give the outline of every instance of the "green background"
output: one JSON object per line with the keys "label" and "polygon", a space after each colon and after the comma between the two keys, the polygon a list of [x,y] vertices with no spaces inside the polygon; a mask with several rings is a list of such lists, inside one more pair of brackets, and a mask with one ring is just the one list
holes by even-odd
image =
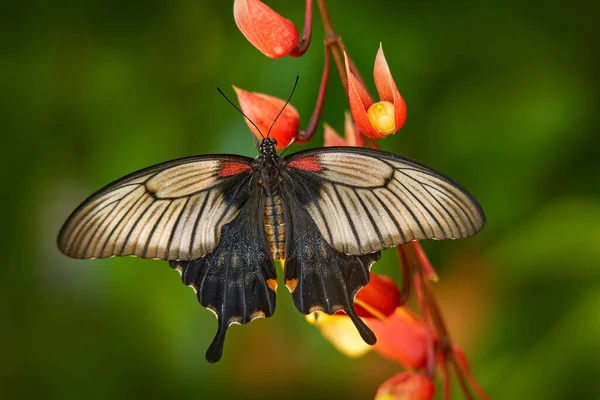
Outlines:
{"label": "green background", "polygon": [[[0,92],[2,239],[3,262],[0,271],[0,398],[96,399],[155,398],[372,398],[378,386],[402,368],[373,353],[354,361],[340,354],[294,308],[287,290],[279,290],[277,312],[272,318],[230,329],[223,360],[211,366],[203,358],[217,325],[212,313],[202,308],[167,263],[130,258],[76,262],[61,255],[55,245],[56,234],[69,213],[91,192],[127,173],[158,162],[189,155],[226,152],[255,155],[251,137],[241,116],[215,91],[217,85],[234,97],[230,85],[286,98],[297,74],[301,79],[293,101],[305,126],[312,112],[323,62],[322,27],[317,12],[312,46],[303,58],[269,60],[252,47],[235,27],[230,1],[24,1],[4,2],[0,11]],[[402,131],[380,143],[383,147],[438,168],[468,188],[482,204],[489,218],[484,231],[467,240],[425,244],[442,280],[435,287],[453,335],[469,356],[475,376],[495,399],[591,399],[600,394],[600,142],[598,41],[600,30],[596,14],[588,2],[464,1],[328,1],[334,25],[372,89],[371,69],[380,40],[397,84],[408,105],[408,121]],[[334,70],[323,118],[341,132],[347,101]],[[272,7],[302,26],[303,1],[270,1]],[[388,251],[373,271],[400,276],[393,251]],[[321,128],[311,145],[322,145]]]}

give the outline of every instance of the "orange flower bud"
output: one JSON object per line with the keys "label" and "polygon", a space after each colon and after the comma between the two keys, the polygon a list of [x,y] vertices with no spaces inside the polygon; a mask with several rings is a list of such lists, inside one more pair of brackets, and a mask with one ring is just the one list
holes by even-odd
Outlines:
{"label": "orange flower bud", "polygon": [[384,135],[387,135],[395,132],[394,107],[392,103],[385,101],[381,101],[370,106],[367,111],[367,115],[372,125],[376,130]]}
{"label": "orange flower bud", "polygon": [[[299,115],[296,109],[290,104],[285,105],[285,101],[269,95],[245,91],[234,86],[240,106],[245,115],[260,129],[260,133],[249,121],[245,120],[250,129],[259,140],[266,137],[270,130],[269,137],[273,138],[277,140],[277,149],[285,148],[297,134],[299,129]],[[283,108],[281,115],[277,116]],[[276,117],[277,119],[273,126]]]}
{"label": "orange flower bud", "polygon": [[299,39],[298,30],[292,22],[279,14],[259,0],[234,0],[234,17],[236,24],[247,40],[266,56],[272,58],[279,58],[291,53],[293,49],[297,46]]}
{"label": "orange flower bud", "polygon": [[432,399],[435,393],[435,386],[431,379],[427,378],[424,374],[415,372],[402,372],[389,379],[381,385],[376,394],[375,400],[428,400]]}
{"label": "orange flower bud", "polygon": [[374,103],[367,90],[360,82],[358,78],[351,72],[346,54],[345,56],[346,70],[348,81],[348,98],[352,115],[360,131],[367,136],[374,139],[383,138],[398,131],[404,124],[406,117],[406,106],[400,94],[392,77],[382,49],[381,44],[375,60],[374,73],[374,80],[381,102]]}

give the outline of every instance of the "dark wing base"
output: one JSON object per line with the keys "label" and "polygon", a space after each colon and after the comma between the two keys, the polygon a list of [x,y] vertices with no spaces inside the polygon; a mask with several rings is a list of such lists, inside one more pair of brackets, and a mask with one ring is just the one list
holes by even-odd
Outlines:
{"label": "dark wing base", "polygon": [[276,272],[259,230],[258,210],[263,210],[256,205],[261,202],[250,199],[236,218],[224,227],[221,233],[221,242],[213,252],[202,258],[190,261],[171,261],[170,266],[181,271],[183,283],[193,287],[201,304],[215,313],[218,319],[217,333],[206,354],[207,361],[214,363],[221,358],[227,329],[232,323],[245,324],[259,317],[270,317],[275,310]]}
{"label": "dark wing base", "polygon": [[364,341],[371,345],[375,344],[376,338],[374,334],[358,316],[355,311],[353,303],[357,292],[369,282],[371,265],[380,258],[380,252],[357,256],[347,255],[337,251],[327,244],[314,222],[303,207],[293,207],[293,200],[287,200],[291,207],[291,215],[293,230],[289,244],[288,256],[285,265],[285,280],[288,288],[292,294],[293,300],[298,310],[304,314],[320,311],[329,314],[333,314],[339,311],[345,312],[352,320]]}

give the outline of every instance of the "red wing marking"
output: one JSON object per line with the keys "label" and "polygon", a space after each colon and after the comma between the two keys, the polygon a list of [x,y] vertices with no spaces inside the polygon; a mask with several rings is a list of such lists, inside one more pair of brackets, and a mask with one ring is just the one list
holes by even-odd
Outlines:
{"label": "red wing marking", "polygon": [[235,175],[243,172],[248,170],[252,168],[251,166],[245,163],[233,161],[223,161],[220,169],[218,173],[220,177],[226,177]]}
{"label": "red wing marking", "polygon": [[290,162],[288,166],[293,168],[302,170],[318,172],[323,170],[323,168],[319,162],[318,156],[312,155],[314,156],[308,156],[296,159]]}

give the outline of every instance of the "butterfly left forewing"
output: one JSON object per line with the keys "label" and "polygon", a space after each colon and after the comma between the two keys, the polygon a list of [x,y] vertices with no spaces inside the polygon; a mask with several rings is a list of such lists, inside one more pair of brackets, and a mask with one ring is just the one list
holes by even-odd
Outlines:
{"label": "butterfly left forewing", "polygon": [[235,217],[248,198],[248,183],[251,177],[253,159],[240,156],[198,156],[168,162],[141,170],[110,184],[93,195],[74,211],[65,223],[58,237],[59,249],[66,255],[76,258],[102,258],[116,256],[136,255],[140,257],[173,260],[190,260],[209,254],[218,245],[221,228]]}
{"label": "butterfly left forewing", "polygon": [[313,219],[326,240],[332,247],[346,254],[367,254],[413,240],[432,239],[456,239],[472,235],[481,229],[485,221],[483,211],[475,199],[464,189],[444,175],[424,165],[394,154],[372,149],[344,147],[331,147],[300,152],[286,157],[286,179],[305,183],[295,186],[295,196],[303,200],[303,205]]}

